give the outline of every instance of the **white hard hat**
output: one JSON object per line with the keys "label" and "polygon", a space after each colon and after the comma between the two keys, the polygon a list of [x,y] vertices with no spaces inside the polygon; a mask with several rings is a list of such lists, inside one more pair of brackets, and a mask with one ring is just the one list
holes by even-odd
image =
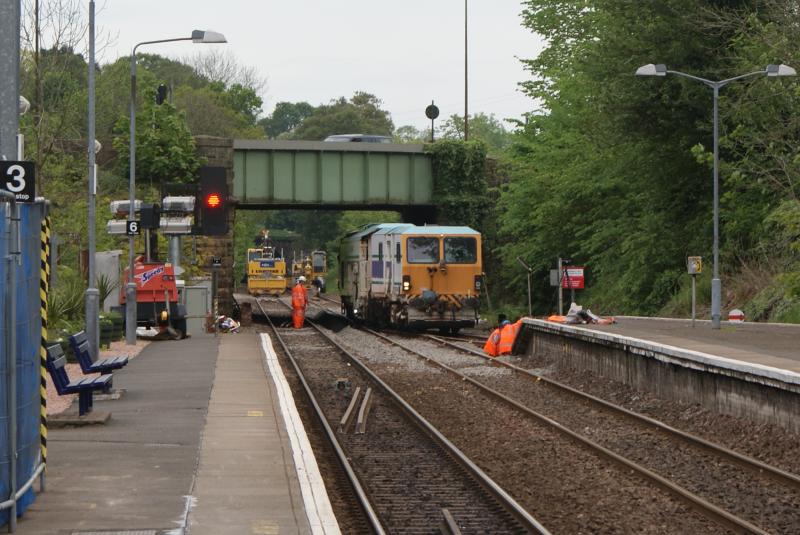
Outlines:
{"label": "white hard hat", "polygon": [[298,278],[298,282],[306,282],[306,278],[303,276],[301,276]]}

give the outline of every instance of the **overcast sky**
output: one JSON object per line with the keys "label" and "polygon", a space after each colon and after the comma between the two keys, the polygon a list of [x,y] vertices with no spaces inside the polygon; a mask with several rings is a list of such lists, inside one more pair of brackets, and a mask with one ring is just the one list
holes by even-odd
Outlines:
{"label": "overcast sky", "polygon": [[[254,67],[267,79],[263,111],[267,115],[278,101],[306,101],[315,106],[340,96],[350,97],[357,90],[373,93],[382,100],[397,126],[409,124],[422,128],[428,125],[423,109],[434,99],[443,117],[464,112],[464,0],[342,0],[335,2],[320,0],[98,0],[97,26],[116,38],[113,45],[101,58],[104,63],[129,54],[134,43],[188,35],[192,29],[213,29],[227,36],[228,45],[200,45],[188,43],[156,44],[139,50],[179,58],[211,46],[229,48],[240,63]],[[518,91],[517,83],[528,78],[517,58],[533,58],[542,48],[542,39],[520,26],[520,0],[469,0],[469,112],[493,113],[499,118],[517,118],[534,107],[533,102]]]}

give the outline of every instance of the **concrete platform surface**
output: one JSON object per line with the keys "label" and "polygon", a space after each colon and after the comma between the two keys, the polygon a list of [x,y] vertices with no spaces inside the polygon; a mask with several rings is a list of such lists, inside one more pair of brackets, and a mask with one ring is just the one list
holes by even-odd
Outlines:
{"label": "concrete platform surface", "polygon": [[709,321],[698,321],[693,329],[690,320],[630,317],[619,317],[616,324],[608,325],[578,325],[574,326],[655,342],[741,361],[800,373],[800,325],[756,323],[739,323],[723,322],[720,330],[713,330]]}
{"label": "concrete platform surface", "polygon": [[285,420],[288,383],[276,394],[275,364],[268,374],[262,340],[254,333],[192,336],[188,340],[153,342],[115,376],[115,386],[127,390],[122,399],[94,402],[95,410],[112,412],[107,425],[54,429],[49,432],[46,491],[38,494],[35,502],[19,520],[17,532],[22,535],[72,535],[137,533],[150,535],[255,534],[269,535],[319,533],[309,527]]}
{"label": "concrete platform surface", "polygon": [[273,383],[267,376],[264,367],[264,357],[258,336],[254,333],[242,333],[234,335],[222,335],[217,366],[206,425],[203,435],[201,453],[193,496],[194,503],[189,514],[188,532],[194,535],[312,533],[306,518],[292,452]]}

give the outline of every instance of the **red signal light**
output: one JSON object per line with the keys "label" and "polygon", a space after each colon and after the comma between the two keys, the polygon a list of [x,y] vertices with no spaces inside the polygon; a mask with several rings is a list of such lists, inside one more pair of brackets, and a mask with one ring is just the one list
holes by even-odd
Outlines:
{"label": "red signal light", "polygon": [[222,205],[222,200],[219,194],[215,193],[212,193],[206,196],[205,202],[206,206],[210,208],[216,208]]}

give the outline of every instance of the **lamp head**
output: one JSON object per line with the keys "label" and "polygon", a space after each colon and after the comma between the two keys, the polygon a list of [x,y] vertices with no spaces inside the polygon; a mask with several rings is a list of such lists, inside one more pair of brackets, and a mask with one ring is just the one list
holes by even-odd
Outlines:
{"label": "lamp head", "polygon": [[19,115],[21,116],[25,114],[30,108],[30,102],[24,97],[20,95],[19,98]]}
{"label": "lamp head", "polygon": [[638,76],[666,76],[667,72],[667,68],[665,64],[654,64],[650,64],[644,65],[638,68],[635,74]]}
{"label": "lamp head", "polygon": [[766,75],[769,77],[790,76],[794,76],[797,74],[795,69],[787,65],[783,64],[775,65],[776,64],[771,64],[766,66]]}
{"label": "lamp head", "polygon": [[100,152],[102,148],[102,144],[97,140],[95,138],[94,145],[94,150],[95,154],[99,153]]}
{"label": "lamp head", "polygon": [[221,33],[210,30],[193,30],[191,36],[193,43],[227,43],[225,36]]}

